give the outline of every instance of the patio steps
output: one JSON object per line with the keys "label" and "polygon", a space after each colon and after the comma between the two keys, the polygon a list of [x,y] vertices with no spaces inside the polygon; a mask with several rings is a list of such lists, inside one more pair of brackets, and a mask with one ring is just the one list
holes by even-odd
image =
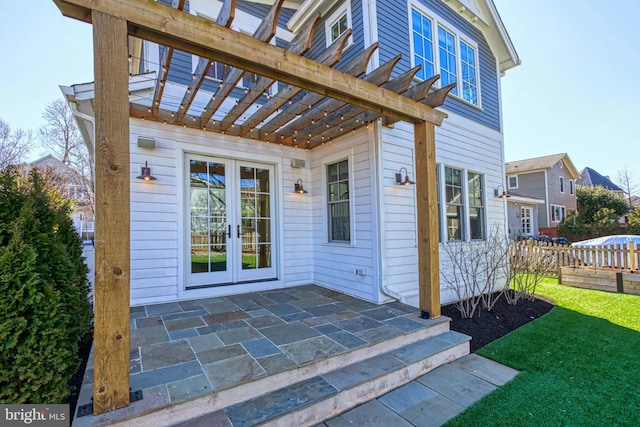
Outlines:
{"label": "patio steps", "polygon": [[194,427],[216,425],[230,425],[234,427],[264,425],[289,427],[290,426],[313,426],[352,408],[374,399],[423,375],[442,365],[469,354],[469,337],[453,331],[446,331],[403,345],[396,345],[384,352],[378,352],[372,349],[364,356],[323,373],[321,367],[307,367],[305,378],[265,393],[191,419],[171,424],[175,427]]}

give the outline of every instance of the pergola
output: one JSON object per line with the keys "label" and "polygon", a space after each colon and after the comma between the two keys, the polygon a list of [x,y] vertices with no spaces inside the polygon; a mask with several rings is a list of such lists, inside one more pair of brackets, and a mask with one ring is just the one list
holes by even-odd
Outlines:
{"label": "pergola", "polygon": [[[278,14],[284,0],[277,0],[252,37],[230,29],[235,11],[235,0],[225,0],[216,22],[183,12],[185,0],[174,0],[171,7],[149,0],[53,0],[64,15],[93,24],[95,88],[95,198],[96,202],[94,324],[94,378],[93,411],[98,414],[129,405],[130,201],[129,117],[138,118],[252,139],[307,149],[312,149],[349,133],[380,119],[386,124],[403,121],[414,124],[418,226],[419,301],[422,316],[438,317],[440,313],[438,238],[434,126],[441,124],[446,114],[436,110],[453,86],[430,90],[438,75],[410,88],[417,67],[389,81],[399,56],[363,76],[376,44],[369,47],[347,64],[335,70],[350,29],[314,60],[302,56],[310,47],[313,31],[320,17],[309,20],[285,49],[268,44],[275,34]],[[165,45],[152,98],[146,105],[129,101],[129,36]],[[162,100],[174,48],[201,57],[181,103],[170,110]],[[198,108],[194,100],[213,61],[229,65],[229,70],[206,106]],[[222,118],[214,116],[246,71],[261,76]],[[277,80],[279,92],[270,97],[265,91]],[[261,96],[265,102],[247,117],[249,110]]]}

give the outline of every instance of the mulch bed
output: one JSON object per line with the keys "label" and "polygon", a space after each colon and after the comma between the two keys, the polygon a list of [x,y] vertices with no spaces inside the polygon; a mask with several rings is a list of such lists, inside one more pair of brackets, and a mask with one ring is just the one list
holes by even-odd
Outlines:
{"label": "mulch bed", "polygon": [[532,301],[520,300],[517,305],[509,305],[506,300],[502,295],[490,313],[479,307],[480,312],[475,314],[474,318],[463,318],[453,304],[442,306],[442,314],[452,319],[450,325],[451,329],[471,336],[470,351],[474,352],[489,343],[538,318],[550,311],[554,305],[552,301],[543,299],[539,297]]}

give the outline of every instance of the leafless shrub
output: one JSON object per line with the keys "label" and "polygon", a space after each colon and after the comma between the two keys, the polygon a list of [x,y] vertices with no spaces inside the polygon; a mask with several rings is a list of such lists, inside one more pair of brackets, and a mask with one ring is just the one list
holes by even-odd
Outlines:
{"label": "leafless shrub", "polygon": [[472,243],[447,243],[442,246],[449,259],[441,267],[441,280],[447,289],[451,291],[456,297],[454,305],[460,312],[463,318],[470,318],[475,315],[480,305],[490,311],[508,286],[508,268],[509,248],[507,239],[503,229],[498,224],[491,229],[486,240]]}
{"label": "leafless shrub", "polygon": [[536,288],[543,278],[551,273],[556,263],[556,260],[553,253],[541,246],[536,245],[534,240],[528,240],[511,244],[510,249],[510,274],[511,292],[504,293],[508,304],[516,305],[521,299],[532,300],[535,298]]}

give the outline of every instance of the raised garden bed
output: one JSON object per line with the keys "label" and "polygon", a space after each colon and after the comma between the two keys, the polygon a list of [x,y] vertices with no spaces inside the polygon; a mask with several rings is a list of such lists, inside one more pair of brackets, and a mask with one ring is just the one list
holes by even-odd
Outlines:
{"label": "raised garden bed", "polygon": [[602,290],[613,292],[621,292],[631,294],[640,295],[640,274],[629,270],[617,270],[593,269],[574,267],[561,267],[559,270],[559,276],[558,280],[560,284],[577,287]]}

